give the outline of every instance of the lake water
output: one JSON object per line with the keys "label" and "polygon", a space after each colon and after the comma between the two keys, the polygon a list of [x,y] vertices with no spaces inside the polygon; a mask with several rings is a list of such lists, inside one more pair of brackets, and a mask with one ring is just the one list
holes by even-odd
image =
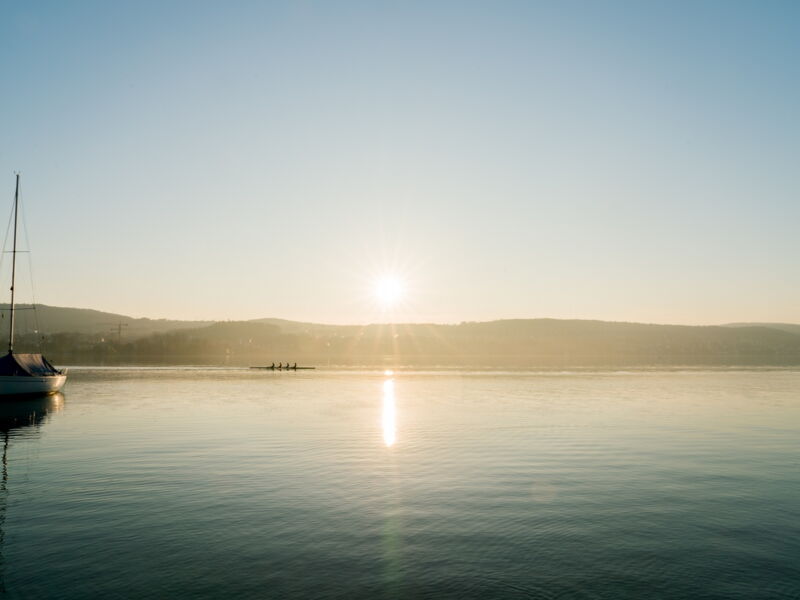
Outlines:
{"label": "lake water", "polygon": [[560,598],[800,599],[800,371],[674,371],[545,373],[328,371],[281,373],[236,370],[148,369],[73,369],[63,397],[2,407],[5,438],[0,506],[0,578],[8,598]]}

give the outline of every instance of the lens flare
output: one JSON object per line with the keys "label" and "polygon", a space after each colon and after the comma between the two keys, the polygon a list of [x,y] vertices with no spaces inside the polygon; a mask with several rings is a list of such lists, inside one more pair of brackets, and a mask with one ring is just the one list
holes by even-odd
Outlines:
{"label": "lens flare", "polygon": [[391,308],[403,300],[406,292],[406,287],[404,282],[398,277],[391,275],[387,275],[377,279],[374,283],[373,288],[374,295],[379,304],[384,308]]}

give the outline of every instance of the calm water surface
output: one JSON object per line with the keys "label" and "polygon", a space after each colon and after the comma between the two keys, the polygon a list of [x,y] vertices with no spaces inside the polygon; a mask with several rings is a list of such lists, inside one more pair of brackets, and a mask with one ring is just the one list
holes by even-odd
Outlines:
{"label": "calm water surface", "polygon": [[591,598],[800,599],[800,372],[780,371],[591,373],[347,372],[274,373],[230,370],[74,369],[63,397],[3,408],[4,459],[0,501],[0,580],[9,598]]}

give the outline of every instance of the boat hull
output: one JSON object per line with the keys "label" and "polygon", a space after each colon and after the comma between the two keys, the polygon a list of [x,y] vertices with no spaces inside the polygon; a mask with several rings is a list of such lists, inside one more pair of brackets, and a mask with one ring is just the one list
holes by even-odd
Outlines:
{"label": "boat hull", "polygon": [[58,392],[63,386],[66,380],[66,374],[58,374],[60,375],[36,376],[0,376],[0,396],[14,396],[34,394],[50,394]]}

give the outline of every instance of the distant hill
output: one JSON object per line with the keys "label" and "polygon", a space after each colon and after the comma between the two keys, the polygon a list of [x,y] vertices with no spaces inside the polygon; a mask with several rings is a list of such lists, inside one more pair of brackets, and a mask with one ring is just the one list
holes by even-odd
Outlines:
{"label": "distant hill", "polygon": [[[140,363],[165,364],[266,364],[289,361],[320,365],[392,364],[421,366],[476,365],[506,367],[629,366],[669,366],[800,365],[800,332],[790,328],[743,324],[734,326],[682,326],[581,320],[525,319],[453,324],[416,324],[330,325],[267,319],[215,323],[138,319],[90,310],[44,307],[47,321],[47,350],[53,360],[61,364]],[[40,336],[30,333],[21,335],[20,346],[36,342]],[[128,324],[121,338],[110,331],[118,323]]]}
{"label": "distant hill", "polygon": [[785,331],[792,333],[800,334],[800,324],[776,323],[733,323],[724,325],[726,327],[763,327]]}
{"label": "distant hill", "polygon": [[[45,334],[72,333],[105,337],[119,334],[119,325],[122,324],[122,338],[136,338],[153,334],[182,329],[193,328],[209,324],[211,322],[139,318],[89,309],[58,307],[36,304],[36,311],[30,310],[30,305],[17,305],[16,330],[18,334],[30,334],[39,331]],[[2,319],[0,323],[0,332],[4,337],[8,335],[8,312],[9,304],[0,304]]]}

